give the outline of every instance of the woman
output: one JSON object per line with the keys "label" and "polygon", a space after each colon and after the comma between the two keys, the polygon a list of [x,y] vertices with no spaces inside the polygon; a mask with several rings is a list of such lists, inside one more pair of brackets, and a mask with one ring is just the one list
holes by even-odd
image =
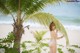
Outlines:
{"label": "woman", "polygon": [[56,51],[57,45],[56,47],[57,43],[56,40],[62,38],[63,38],[63,36],[59,37],[58,38],[57,34],[58,30],[57,32],[54,22],[51,22],[50,26],[49,26],[51,38],[50,41],[50,53],[56,53]]}

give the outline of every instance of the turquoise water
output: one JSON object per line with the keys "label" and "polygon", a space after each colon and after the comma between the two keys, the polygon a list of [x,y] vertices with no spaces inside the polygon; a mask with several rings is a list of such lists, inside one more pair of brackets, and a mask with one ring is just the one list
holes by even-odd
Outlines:
{"label": "turquoise water", "polygon": [[[69,25],[80,26],[80,17],[72,17],[60,16],[55,16],[61,23],[65,25]],[[0,16],[0,24],[9,24],[13,23],[12,17],[8,16]]]}
{"label": "turquoise water", "polygon": [[62,24],[67,25],[80,26],[80,17],[72,17],[60,16],[56,16],[56,17]]}

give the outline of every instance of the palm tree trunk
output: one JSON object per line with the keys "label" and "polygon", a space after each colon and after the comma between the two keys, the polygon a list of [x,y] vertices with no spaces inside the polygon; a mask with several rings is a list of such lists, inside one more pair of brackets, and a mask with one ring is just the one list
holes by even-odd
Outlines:
{"label": "palm tree trunk", "polygon": [[14,46],[15,50],[16,48],[19,53],[20,53],[20,43],[22,35],[24,32],[24,31],[21,21],[22,23],[21,19],[18,25],[17,19],[13,26],[13,28],[14,26],[13,31],[15,35],[14,44],[13,48]]}
{"label": "palm tree trunk", "polygon": [[20,53],[20,43],[23,32],[24,34],[23,24],[22,26],[23,22],[21,18],[21,9],[20,4],[20,0],[18,0],[19,2],[18,8],[17,17],[16,21],[14,22],[13,29],[13,33],[15,34],[14,45],[13,47],[16,49],[17,49],[18,53]]}

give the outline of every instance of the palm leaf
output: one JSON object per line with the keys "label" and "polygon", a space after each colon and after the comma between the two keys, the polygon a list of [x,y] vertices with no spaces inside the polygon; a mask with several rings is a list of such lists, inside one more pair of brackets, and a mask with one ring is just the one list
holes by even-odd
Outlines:
{"label": "palm leaf", "polygon": [[9,10],[6,8],[4,0],[0,0],[0,11],[5,14],[9,14]]}
{"label": "palm leaf", "polygon": [[[52,4],[59,3],[61,1],[66,1],[64,0],[21,0],[20,4],[21,8],[20,8],[22,13],[27,14],[25,15],[29,15],[39,10],[43,9],[43,7],[47,4]],[[0,12],[3,12],[4,15],[4,13],[9,14],[9,12],[17,14],[18,8],[19,0],[0,0]],[[16,5],[15,6],[15,4],[16,4]]]}
{"label": "palm leaf", "polygon": [[43,37],[46,32],[47,31],[38,31],[40,32],[36,31],[34,34],[35,39],[36,37],[37,42],[41,41]]}
{"label": "palm leaf", "polygon": [[[37,11],[43,8],[44,5],[45,6],[47,4],[55,3],[61,0],[21,0],[20,5],[21,5],[21,12],[25,12],[26,14],[31,14],[34,13],[35,11]],[[0,8],[1,8],[1,10],[3,10],[3,12],[9,13],[7,10],[11,11],[11,12],[15,12],[16,13],[18,11],[18,4],[19,4],[19,0],[0,0]],[[16,4],[16,5],[15,5]],[[5,11],[6,10],[6,11]]]}
{"label": "palm leaf", "polygon": [[30,16],[29,16],[28,20],[30,20],[30,21],[39,23],[48,27],[51,22],[53,21],[55,23],[56,27],[57,31],[58,30],[65,36],[66,40],[66,45],[70,44],[69,43],[69,41],[67,33],[64,27],[59,21],[59,20],[55,18],[52,14],[41,12],[37,12],[39,13],[35,13]]}

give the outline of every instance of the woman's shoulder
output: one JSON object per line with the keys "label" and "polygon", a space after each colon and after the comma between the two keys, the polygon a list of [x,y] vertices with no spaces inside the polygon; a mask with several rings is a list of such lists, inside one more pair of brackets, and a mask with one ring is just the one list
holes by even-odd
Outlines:
{"label": "woman's shoulder", "polygon": [[51,31],[51,34],[54,34],[55,32],[56,31]]}
{"label": "woman's shoulder", "polygon": [[55,30],[50,32],[52,33],[50,34],[57,34],[57,31]]}

